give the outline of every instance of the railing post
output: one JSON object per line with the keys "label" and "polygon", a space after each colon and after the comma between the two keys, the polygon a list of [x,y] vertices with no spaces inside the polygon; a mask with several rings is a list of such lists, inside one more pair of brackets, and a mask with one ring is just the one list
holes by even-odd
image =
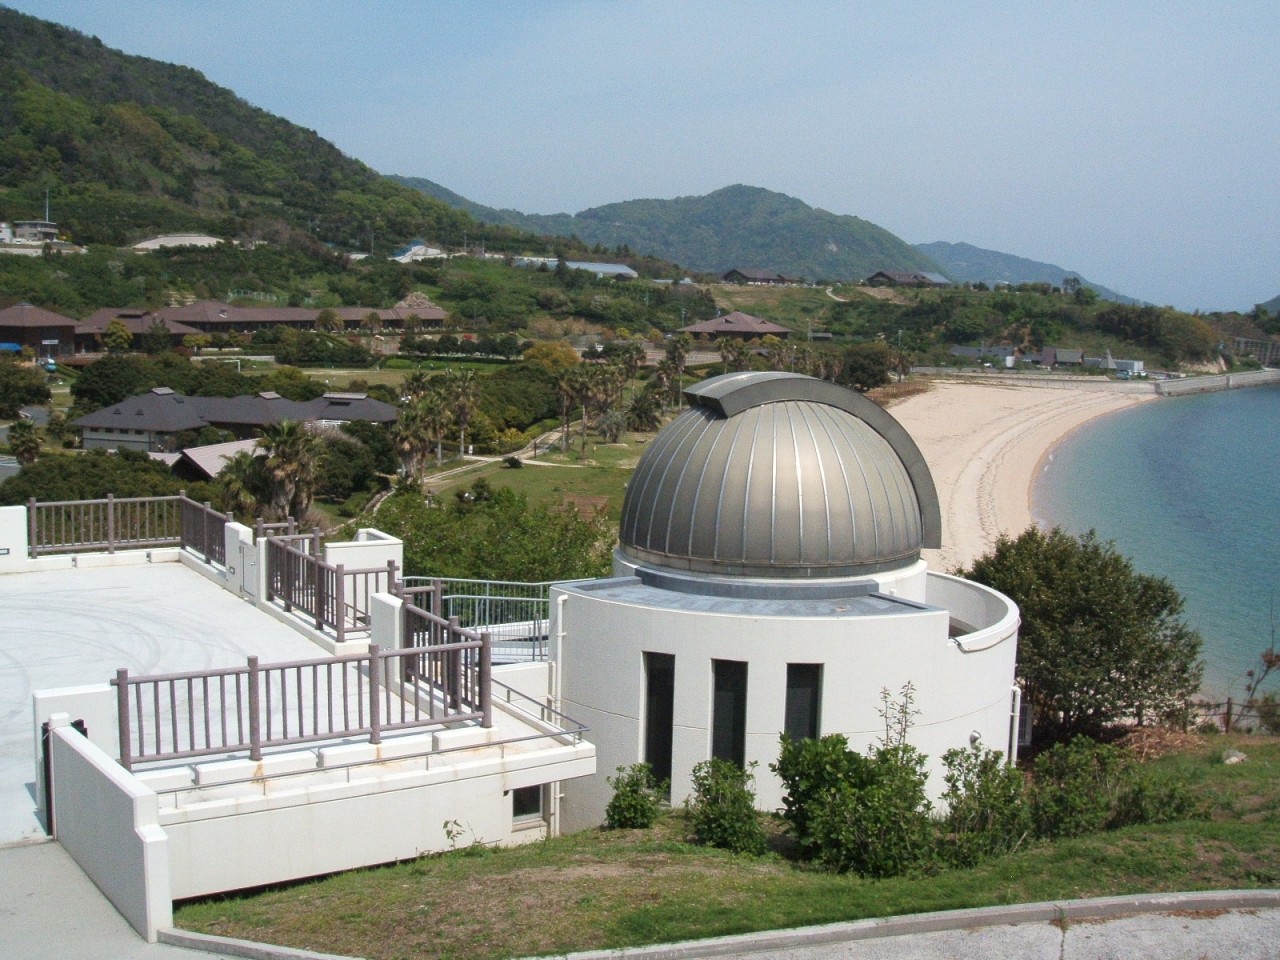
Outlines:
{"label": "railing post", "polygon": [[121,668],[116,671],[117,701],[117,717],[119,733],[119,761],[126,770],[131,770],[132,760],[132,740],[130,731],[129,720],[128,669]]}
{"label": "railing post", "polygon": [[261,727],[260,716],[260,674],[258,657],[251,655],[248,659],[248,685],[249,717],[250,751],[250,759],[257,761],[262,759]]}
{"label": "railing post", "polygon": [[315,628],[320,631],[323,627],[327,593],[327,571],[318,557],[313,554],[311,558],[311,565],[313,572],[314,589],[313,594],[314,605],[313,618]]}
{"label": "railing post", "polygon": [[491,671],[492,667],[491,654],[492,640],[490,632],[486,632],[482,635],[482,644],[480,652],[479,677],[479,692],[482,717],[481,725],[485,728],[491,728],[493,724],[491,690]]}
{"label": "railing post", "polygon": [[212,512],[212,506],[210,502],[206,500],[202,514],[202,551],[206,565],[211,562],[210,549],[211,540],[209,530],[209,523]]}
{"label": "railing post", "polygon": [[370,731],[370,743],[378,745],[381,741],[381,703],[379,673],[381,666],[381,648],[376,644],[370,644],[369,651]]}
{"label": "railing post", "polygon": [[115,551],[115,508],[114,495],[109,493],[106,498],[107,502],[106,506],[107,518],[107,552],[112,555]]}
{"label": "railing post", "polygon": [[398,577],[398,568],[395,560],[388,560],[388,581],[387,592],[403,596],[403,586]]}
{"label": "railing post", "polygon": [[[447,672],[445,680],[449,703],[452,708],[459,709],[461,702],[461,690],[463,649],[453,649],[447,654],[446,665]],[[448,635],[446,639],[447,644],[452,645],[459,642],[460,621],[458,617],[453,616],[448,619]]]}
{"label": "railing post", "polygon": [[346,610],[346,594],[345,565],[337,564],[335,572],[335,591],[334,602],[335,614],[334,618],[337,641],[340,645],[345,640]]}
{"label": "railing post", "polygon": [[[434,617],[443,619],[442,608],[443,585],[441,580],[435,579],[431,580],[430,611]],[[439,643],[441,628],[438,621],[433,621],[430,625],[430,632],[429,643]]]}
{"label": "railing post", "polygon": [[29,556],[36,557],[38,553],[37,510],[37,501],[34,497],[29,499],[27,504],[28,514],[28,548]]}

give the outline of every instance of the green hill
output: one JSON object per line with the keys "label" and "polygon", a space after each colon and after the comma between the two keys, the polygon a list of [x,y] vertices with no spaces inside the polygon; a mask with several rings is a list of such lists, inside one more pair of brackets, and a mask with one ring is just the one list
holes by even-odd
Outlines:
{"label": "green hill", "polygon": [[501,228],[482,229],[470,217],[447,204],[388,180],[311,132],[255,107],[191,69],[114,51],[93,37],[0,7],[0,199],[0,219],[30,219],[43,214],[45,190],[50,192],[53,219],[77,242],[121,245],[158,232],[203,230],[227,237],[272,236],[293,232],[346,248],[386,250],[419,235],[441,243],[460,239],[464,232],[494,249],[526,247],[531,239]]}
{"label": "green hill", "polygon": [[915,248],[938,263],[950,278],[961,282],[984,283],[993,287],[999,283],[1047,283],[1059,288],[1068,277],[1080,281],[1081,286],[1092,288],[1103,300],[1113,300],[1118,303],[1142,304],[1142,300],[1137,300],[1086,279],[1073,270],[1066,270],[1052,263],[1043,263],[996,250],[985,250],[970,243],[950,243],[940,240],[935,243],[917,243]]}
{"label": "green hill", "polygon": [[546,234],[576,236],[589,245],[645,251],[708,273],[722,273],[735,267],[761,269],[808,279],[857,280],[880,270],[939,270],[933,259],[879,226],[856,217],[829,213],[786,195],[755,187],[735,185],[701,196],[626,201],[593,208],[575,214],[531,215],[480,206],[426,179],[393,178],[463,210],[483,221]]}

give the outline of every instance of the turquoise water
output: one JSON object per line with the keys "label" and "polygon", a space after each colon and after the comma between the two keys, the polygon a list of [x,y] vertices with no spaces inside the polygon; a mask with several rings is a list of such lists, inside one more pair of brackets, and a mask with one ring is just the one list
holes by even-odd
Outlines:
{"label": "turquoise water", "polygon": [[1032,492],[1033,514],[1042,525],[1059,525],[1077,534],[1093,528],[1131,558],[1139,571],[1166,576],[1187,599],[1186,620],[1204,636],[1205,692],[1214,695],[1242,692],[1243,676],[1271,641],[1273,604],[1280,629],[1280,385],[1158,400],[1091,422],[1068,438],[1048,458]]}

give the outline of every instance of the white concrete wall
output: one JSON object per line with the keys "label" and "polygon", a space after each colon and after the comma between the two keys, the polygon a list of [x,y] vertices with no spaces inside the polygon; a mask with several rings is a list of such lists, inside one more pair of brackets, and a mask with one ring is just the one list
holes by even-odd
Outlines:
{"label": "white concrete wall", "polygon": [[[234,785],[202,795],[195,806],[160,809],[160,820],[170,841],[173,898],[181,898],[406,859],[470,844],[511,845],[539,839],[545,832],[513,824],[510,790],[588,774],[594,770],[594,752],[589,744],[555,746],[507,755],[499,748],[478,747],[473,755],[456,754],[395,758],[393,741],[379,745],[359,744],[322,750],[322,767],[304,775],[251,785]],[[346,768],[338,765],[378,756],[382,763]],[[434,734],[440,747],[453,731]]]}
{"label": "white concrete wall", "polygon": [[35,691],[32,698],[34,782],[36,786],[36,807],[38,816],[48,829],[46,798],[44,794],[42,726],[58,715],[66,716],[68,723],[83,720],[87,738],[108,756],[119,757],[119,734],[116,689],[107,683],[89,685]]}
{"label": "white concrete wall", "polygon": [[134,929],[150,942],[155,942],[158,930],[172,926],[168,838],[159,824],[156,794],[138,782],[98,747],[65,725],[54,730],[52,747],[56,829],[56,838]]}
{"label": "white concrete wall", "polygon": [[562,619],[553,624],[553,656],[561,673],[561,710],[591,727],[588,737],[598,748],[598,775],[565,785],[564,830],[580,829],[600,822],[611,791],[604,779],[617,769],[643,759],[644,688],[643,653],[650,652],[675,655],[672,804],[681,803],[692,792],[691,767],[710,756],[713,659],[748,662],[746,761],[756,761],[757,806],[768,811],[782,805],[782,786],[767,767],[776,757],[784,721],[786,668],[789,663],[823,663],[820,732],[846,734],[853,749],[864,750],[883,736],[881,689],[887,688],[895,699],[906,682],[914,685],[917,715],[909,740],[931,758],[931,795],[941,795],[940,758],[947,749],[969,745],[973,733],[995,750],[1007,747],[1016,644],[1016,615],[984,641],[983,649],[968,653],[948,636],[949,614],[944,608],[847,618],[816,617],[803,620],[649,608],[604,598],[585,590],[553,587],[553,599],[565,593],[565,604],[552,603]]}
{"label": "white concrete wall", "polygon": [[27,511],[25,506],[2,506],[0,510],[0,574],[22,572],[28,569],[28,553],[29,547]]}

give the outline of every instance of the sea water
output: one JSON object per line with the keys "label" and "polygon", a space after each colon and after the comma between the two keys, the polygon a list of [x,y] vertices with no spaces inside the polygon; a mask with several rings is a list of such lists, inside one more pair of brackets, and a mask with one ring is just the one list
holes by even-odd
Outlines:
{"label": "sea water", "polygon": [[1210,696],[1241,695],[1245,673],[1280,632],[1280,385],[1156,400],[1091,422],[1067,438],[1046,458],[1032,494],[1033,515],[1043,527],[1058,525],[1075,534],[1092,529],[1130,557],[1138,571],[1167,577],[1186,599],[1185,618],[1204,637],[1204,692]]}

